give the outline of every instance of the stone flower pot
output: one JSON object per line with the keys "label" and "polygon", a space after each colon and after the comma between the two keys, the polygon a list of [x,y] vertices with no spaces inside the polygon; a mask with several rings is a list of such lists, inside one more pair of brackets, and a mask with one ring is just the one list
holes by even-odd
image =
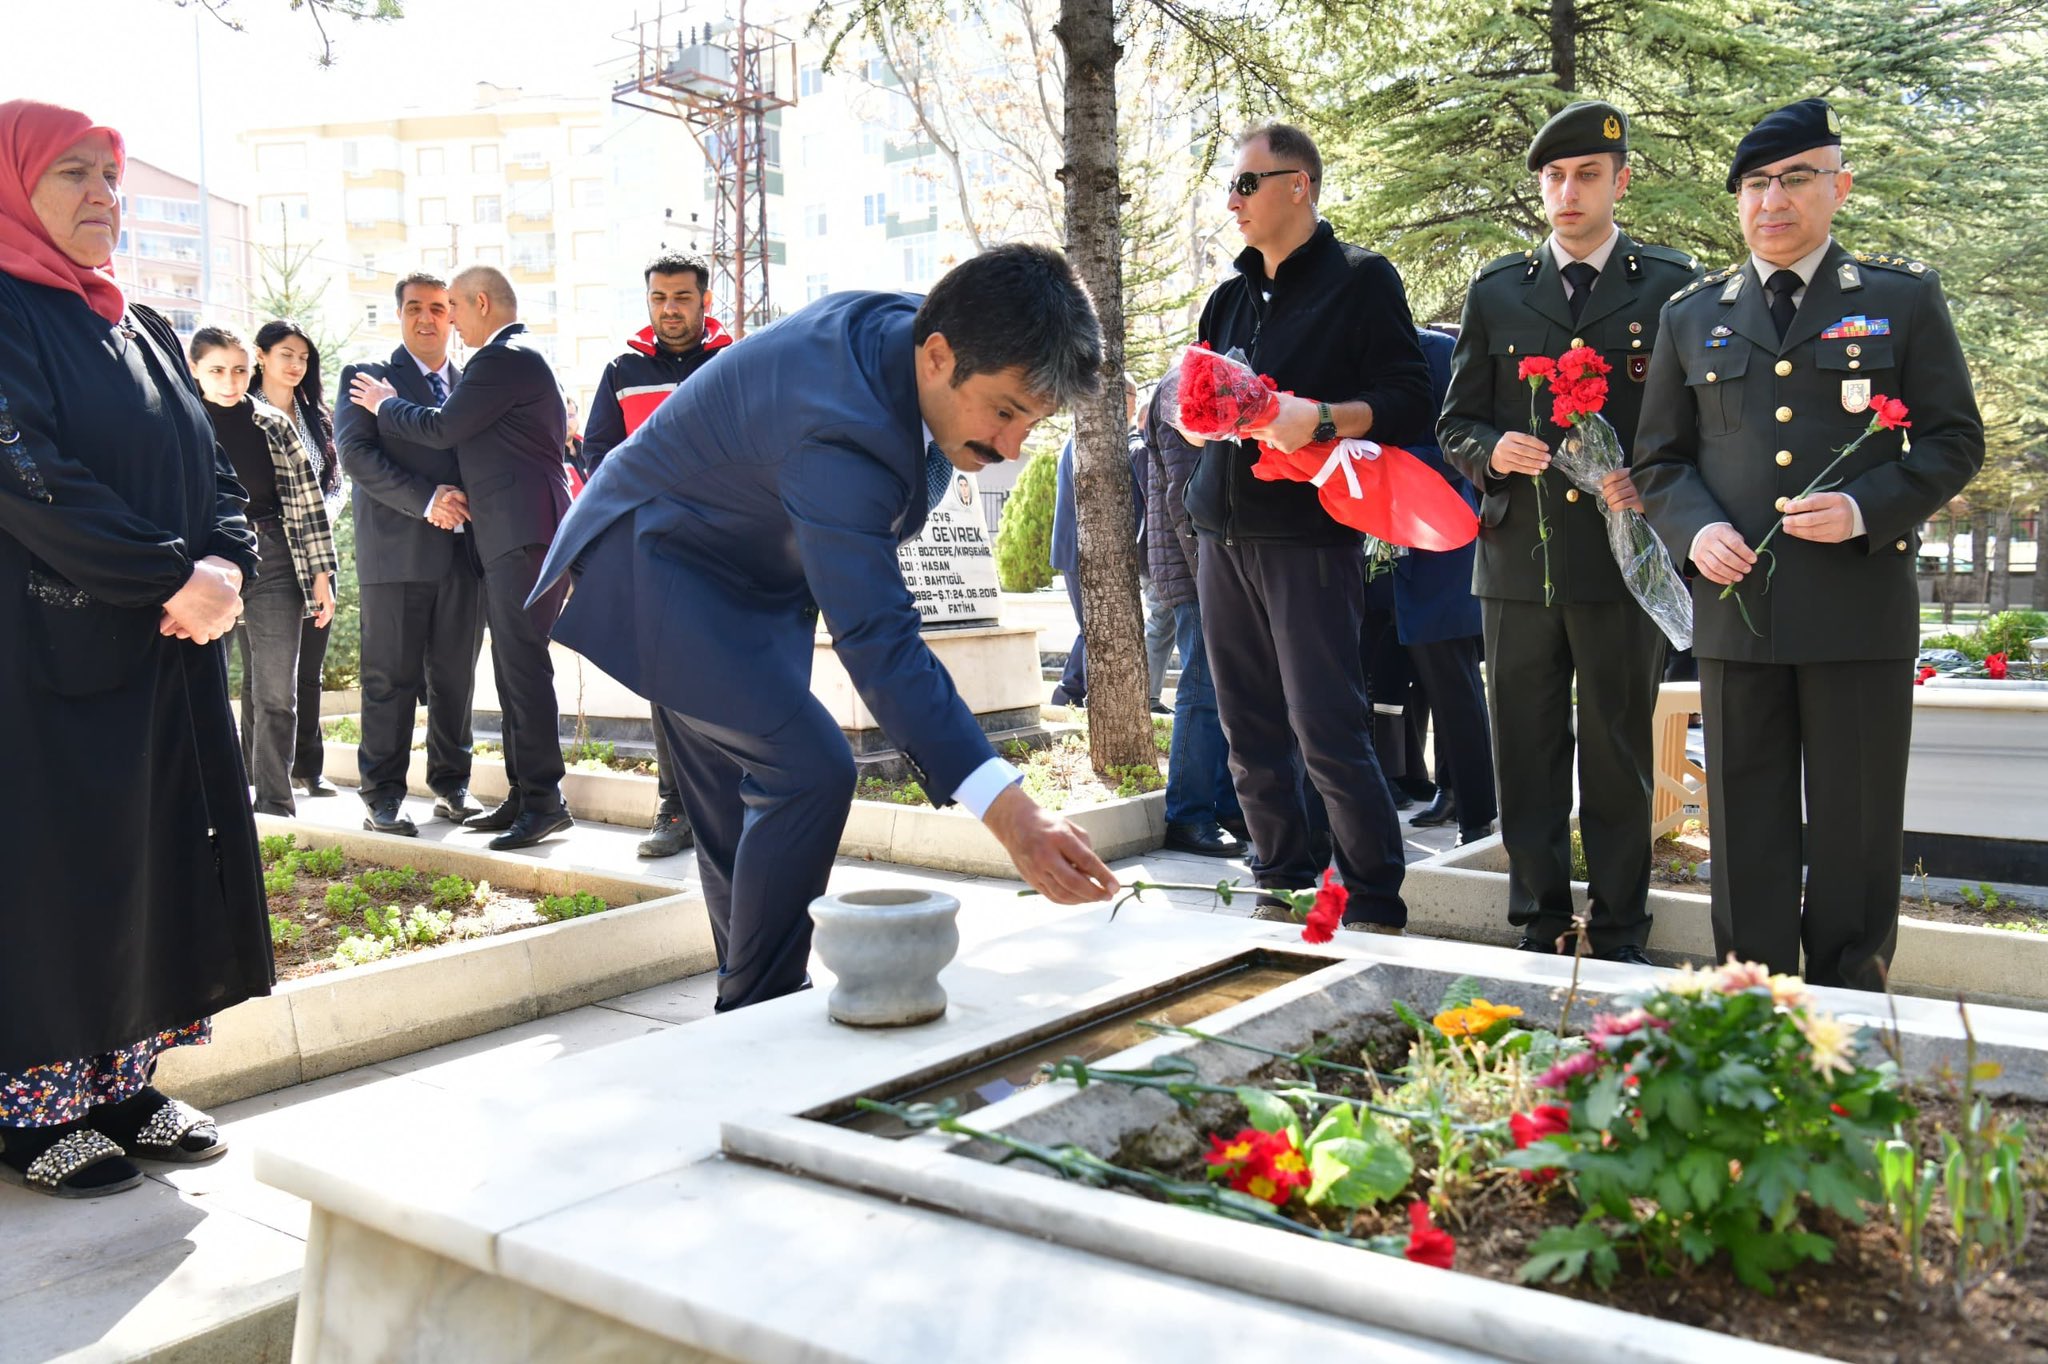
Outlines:
{"label": "stone flower pot", "polygon": [[881,888],[820,896],[809,907],[815,926],[813,946],[837,981],[828,1001],[829,1016],[840,1023],[868,1027],[903,1026],[931,1021],[945,1014],[948,998],[937,977],[959,949],[956,897],[928,890]]}

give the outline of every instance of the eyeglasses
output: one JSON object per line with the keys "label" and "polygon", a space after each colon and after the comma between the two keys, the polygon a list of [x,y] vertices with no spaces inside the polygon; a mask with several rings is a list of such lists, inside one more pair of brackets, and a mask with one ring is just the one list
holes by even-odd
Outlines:
{"label": "eyeglasses", "polygon": [[1261,172],[1244,171],[1229,182],[1227,188],[1240,197],[1249,197],[1257,192],[1263,180],[1272,177],[1307,173],[1296,169],[1281,169]]}
{"label": "eyeglasses", "polygon": [[1764,198],[1774,180],[1789,195],[1798,193],[1814,183],[1819,177],[1839,174],[1840,170],[1822,170],[1805,167],[1797,167],[1772,175],[1755,174],[1742,177],[1737,184],[1742,195],[1753,198]]}

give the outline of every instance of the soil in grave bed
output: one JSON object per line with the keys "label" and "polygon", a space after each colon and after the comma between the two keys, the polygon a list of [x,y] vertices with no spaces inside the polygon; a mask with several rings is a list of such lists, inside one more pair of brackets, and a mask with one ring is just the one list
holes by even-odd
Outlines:
{"label": "soil in grave bed", "polygon": [[[1113,768],[1106,778],[1093,769],[1085,736],[1068,734],[1047,747],[1035,750],[1019,741],[1004,745],[1004,755],[1021,770],[1024,789],[1043,807],[1054,810],[1076,809],[1163,789],[1171,722],[1163,717],[1154,717],[1156,757],[1153,763]],[[855,799],[921,806],[931,805],[919,782],[865,777],[856,784]]]}
{"label": "soil in grave bed", "polygon": [[[1936,896],[1930,890],[1901,896],[1900,917],[2025,933],[2048,934],[2048,911],[2000,897],[1994,888],[1988,886]],[[1705,894],[1710,884],[1698,876],[1699,868],[1711,855],[1708,835],[1689,819],[1678,832],[1661,837],[1653,845],[1652,888]],[[1575,857],[1579,848],[1574,833]]]}
{"label": "soil in grave bed", "polygon": [[[2027,1261],[1972,1293],[1961,1318],[1944,1313],[1947,1289],[1937,1281],[1914,1289],[1903,1285],[1897,1243],[1880,1212],[1860,1227],[1811,1208],[1805,1215],[1812,1228],[1836,1238],[1836,1260],[1783,1273],[1773,1296],[1741,1284],[1722,1256],[1678,1274],[1659,1275],[1624,1248],[1620,1271],[1604,1290],[1589,1281],[1531,1286],[1599,1305],[1858,1364],[1915,1364],[1942,1359],[1984,1364],[2048,1364],[2048,1247],[2037,1229]],[[1551,1227],[1568,1227],[1579,1221],[1580,1207],[1563,1185],[1529,1186],[1512,1170],[1497,1170],[1459,1189],[1451,1210],[1437,1219],[1456,1239],[1454,1271],[1514,1284],[1535,1240]],[[1117,1164],[1199,1183],[1207,1177],[1204,1152],[1211,1133],[1227,1140],[1248,1122],[1245,1108],[1228,1097],[1210,1096],[1193,1109],[1127,1141],[1114,1158]],[[1391,1072],[1405,1063],[1413,1032],[1391,1014],[1366,1016],[1337,1033],[1318,1037],[1308,1050],[1335,1059],[1358,1059],[1372,1069]],[[1416,1180],[1408,1191],[1373,1210],[1291,1209],[1296,1221],[1361,1238],[1408,1232],[1406,1205],[1429,1190],[1425,1161],[1418,1155]],[[1265,1086],[1299,1079],[1329,1093],[1371,1098],[1367,1081],[1319,1069],[1312,1076],[1291,1062],[1279,1061],[1250,1073],[1244,1083]],[[1990,1107],[2026,1123],[2031,1160],[2048,1160],[2048,1104],[1998,1098]],[[1927,1157],[1940,1156],[1932,1133],[1937,1120],[1958,1130],[1957,1108],[1948,1095],[1910,1087],[1908,1095],[1920,1110]],[[1934,1225],[1947,1217],[1944,1197],[1936,1192]]]}
{"label": "soil in grave bed", "polygon": [[615,903],[587,890],[557,896],[504,890],[454,874],[441,874],[346,856],[340,848],[297,849],[295,836],[287,834],[262,838],[265,884],[277,978],[296,979],[385,959],[452,942],[487,937],[611,909]]}

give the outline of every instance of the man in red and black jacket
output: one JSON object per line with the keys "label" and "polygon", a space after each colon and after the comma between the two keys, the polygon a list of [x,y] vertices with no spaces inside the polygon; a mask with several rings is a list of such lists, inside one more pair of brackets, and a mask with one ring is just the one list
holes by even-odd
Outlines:
{"label": "man in red and black jacket", "polygon": [[[1240,137],[1227,203],[1246,242],[1235,276],[1213,291],[1200,318],[1199,338],[1220,353],[1240,348],[1256,371],[1272,377],[1285,395],[1270,426],[1247,431],[1245,442],[1208,442],[1187,485],[1183,504],[1202,543],[1196,567],[1201,625],[1236,791],[1256,853],[1251,868],[1261,888],[1304,889],[1324,875],[1333,838],[1336,866],[1349,893],[1346,923],[1396,934],[1405,926],[1403,837],[1371,743],[1369,709],[1357,644],[1363,611],[1364,567],[1361,536],[1328,516],[1310,483],[1256,480],[1250,473],[1260,440],[1289,452],[1316,440],[1364,437],[1398,447],[1427,438],[1432,417],[1429,378],[1399,275],[1382,255],[1340,241],[1317,212],[1323,165],[1312,140],[1298,128],[1272,123]],[[1328,835],[1318,835],[1314,796],[1327,812]]]}
{"label": "man in red and black jacket", "polygon": [[[627,340],[628,349],[609,363],[600,379],[584,435],[582,471],[586,480],[595,475],[606,455],[635,431],[669,394],[733,340],[710,314],[709,264],[699,257],[670,253],[654,259],[643,271],[650,325]],[[658,774],[660,804],[649,836],[640,843],[637,851],[642,858],[670,857],[692,844],[693,837],[681,803],[666,725],[671,723],[656,706],[651,713]]]}

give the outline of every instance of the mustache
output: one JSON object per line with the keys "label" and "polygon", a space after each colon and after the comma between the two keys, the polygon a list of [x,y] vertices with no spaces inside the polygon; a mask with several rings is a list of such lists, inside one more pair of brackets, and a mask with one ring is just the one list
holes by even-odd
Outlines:
{"label": "mustache", "polygon": [[992,464],[1003,462],[1003,456],[992,446],[980,442],[968,441],[965,447],[969,452],[974,454],[985,463]]}

